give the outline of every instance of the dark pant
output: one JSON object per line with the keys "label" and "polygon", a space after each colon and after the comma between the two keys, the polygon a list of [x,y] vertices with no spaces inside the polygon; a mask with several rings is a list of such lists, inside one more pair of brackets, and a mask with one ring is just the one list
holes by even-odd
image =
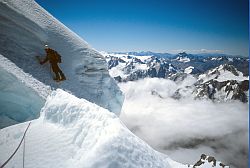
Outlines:
{"label": "dark pant", "polygon": [[51,67],[56,76],[55,79],[58,80],[65,80],[66,79],[65,76],[59,67],[57,63],[51,63]]}

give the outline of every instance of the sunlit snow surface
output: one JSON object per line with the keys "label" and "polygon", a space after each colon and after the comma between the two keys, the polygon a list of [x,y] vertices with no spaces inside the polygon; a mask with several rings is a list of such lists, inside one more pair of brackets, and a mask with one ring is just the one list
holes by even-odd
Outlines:
{"label": "sunlit snow surface", "polygon": [[237,70],[236,71],[237,75],[236,75],[231,72],[227,70],[223,69],[223,65],[219,65],[221,66],[214,68],[216,69],[210,70],[206,73],[208,74],[203,74],[199,75],[198,80],[202,80],[203,84],[204,83],[212,79],[214,79],[218,81],[219,82],[221,82],[229,80],[233,80],[240,81],[249,80],[249,77],[243,76],[243,73]]}
{"label": "sunlit snow surface", "polygon": [[[144,142],[131,133],[121,122],[117,116],[107,110],[100,107],[83,99],[79,99],[61,90],[51,92],[53,93],[49,96],[43,108],[39,119],[33,120],[26,136],[25,167],[28,168],[69,167],[80,168],[122,168],[135,167],[133,168],[149,167],[156,168],[187,167],[173,161],[166,156],[159,153],[154,150]],[[18,125],[13,126],[0,130],[0,160],[0,164],[4,162],[12,153],[18,144],[28,123],[23,123]],[[20,167],[22,164],[22,150],[20,150],[8,164],[6,167]]]}
{"label": "sunlit snow surface", "polygon": [[185,68],[184,73],[190,74],[190,72],[191,74],[194,68],[193,66],[188,66],[190,67]]}
{"label": "sunlit snow surface", "polygon": [[[11,61],[24,71],[45,84],[54,88],[62,88],[69,91],[78,97],[84,98],[116,113],[119,114],[123,101],[123,97],[113,78],[110,77],[107,68],[106,62],[103,56],[91,47],[86,42],[56,19],[46,11],[33,0],[0,0],[0,37],[0,53]],[[39,64],[35,56],[45,57],[44,45],[46,44],[53,49],[55,49],[62,57],[62,62],[60,66],[67,79],[59,84],[53,81],[53,75],[49,63],[42,66]]]}

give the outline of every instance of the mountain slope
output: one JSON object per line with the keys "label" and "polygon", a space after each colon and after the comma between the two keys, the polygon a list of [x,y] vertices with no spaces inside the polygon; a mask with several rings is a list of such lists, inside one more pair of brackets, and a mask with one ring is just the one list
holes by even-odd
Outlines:
{"label": "mountain slope", "polygon": [[205,97],[208,98],[218,101],[239,100],[245,103],[249,102],[248,101],[249,79],[249,77],[243,76],[243,73],[239,71],[232,65],[224,64],[226,65],[221,65],[202,74],[198,76],[198,80],[196,84],[196,89],[194,92],[195,96],[201,98]]}
{"label": "mountain slope", "polygon": [[[121,82],[135,81],[146,78],[160,78],[169,79],[177,83],[179,83],[190,76],[197,81],[189,85],[178,88],[172,98],[179,99],[183,97],[190,96],[193,98],[207,98],[218,101],[224,101],[239,100],[245,103],[248,102],[248,93],[249,77],[235,67],[234,64],[241,69],[248,63],[248,59],[239,57],[240,58],[218,57],[201,57],[184,53],[179,53],[173,58],[163,58],[146,55],[142,56],[133,55],[129,55],[125,53],[103,53],[108,63],[110,74],[116,81]],[[202,66],[206,64],[206,67]],[[206,69],[210,67],[207,71]]]}
{"label": "mountain slope", "polygon": [[[113,79],[109,76],[105,60],[102,55],[90,47],[87,43],[57,20],[36,3],[32,0],[0,0],[0,21],[1,19],[0,26],[0,53],[6,57],[25,72],[30,74],[41,82],[54,88],[62,88],[71,92],[75,95],[86,99],[110,110],[114,112],[119,113],[122,104],[123,98],[122,94]],[[62,57],[61,69],[65,73],[67,80],[63,82],[59,85],[52,80],[51,72],[49,64],[42,66],[39,64],[35,58],[36,55],[43,56],[45,55],[44,48],[44,44],[48,44],[52,48],[59,52]],[[106,101],[108,99],[111,101]]]}
{"label": "mountain slope", "polygon": [[[49,96],[41,112],[40,118],[32,121],[25,140],[26,144],[25,167],[47,167],[94,167],[108,167],[112,168],[125,167],[140,167],[171,168],[168,162],[172,160],[155,151],[149,146],[130,132],[121,122],[117,116],[98,106],[83,99],[79,99],[59,89]],[[20,141],[23,132],[27,126],[27,122],[6,128],[0,131],[1,138],[0,143],[0,163],[3,163],[10,155]],[[22,164],[22,152],[18,152],[8,165],[8,167],[17,167]],[[184,165],[175,163],[179,167]]]}
{"label": "mountain slope", "polygon": [[[70,167],[79,168],[141,168],[145,167],[164,168],[188,168],[188,165],[181,164],[172,160],[165,155],[158,152],[153,149],[143,141],[137,137],[127,129],[115,114],[111,113],[107,110],[83,99],[80,99],[60,89],[51,93],[41,111],[41,116],[37,119],[32,121],[25,137],[25,167],[30,168],[36,167],[39,168],[57,167],[66,168]],[[20,141],[28,123],[23,123],[0,130],[0,138],[0,166],[4,163],[12,153]],[[22,164],[23,158],[22,147],[5,167],[18,167]],[[207,168],[216,167],[221,168],[220,162],[215,163],[203,158],[204,164],[196,164],[198,168]]]}

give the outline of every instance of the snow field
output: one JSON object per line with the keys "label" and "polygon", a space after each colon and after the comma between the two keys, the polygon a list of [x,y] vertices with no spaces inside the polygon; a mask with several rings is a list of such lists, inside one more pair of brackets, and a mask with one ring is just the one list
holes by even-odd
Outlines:
{"label": "snow field", "polygon": [[[149,146],[130,132],[122,123],[116,115],[98,106],[83,99],[79,99],[74,96],[67,93],[59,89],[52,92],[41,111],[41,115],[39,119],[33,120],[26,136],[26,144],[25,167],[36,167],[40,168],[45,167],[94,167],[107,167],[112,168],[123,167],[147,167],[170,168],[167,157],[155,151]],[[28,123],[21,124],[6,128],[0,131],[0,136],[5,137],[0,140],[0,163],[3,163],[10,155],[18,144]],[[17,167],[22,164],[22,153],[20,150],[12,161],[5,167]]]}

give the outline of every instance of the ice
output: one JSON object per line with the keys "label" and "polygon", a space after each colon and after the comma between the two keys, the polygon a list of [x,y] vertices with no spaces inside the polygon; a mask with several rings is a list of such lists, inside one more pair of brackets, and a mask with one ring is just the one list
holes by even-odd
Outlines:
{"label": "ice", "polygon": [[[30,74],[35,78],[47,85],[53,88],[61,88],[69,91],[78,97],[86,99],[112,111],[119,115],[123,100],[123,96],[116,83],[109,75],[106,62],[103,56],[94,49],[82,39],[57,20],[34,1],[32,0],[0,0],[0,21],[1,19],[0,26],[0,53],[14,63],[26,73]],[[48,63],[42,66],[38,62],[35,56],[45,56],[44,47],[45,44],[54,49],[62,56],[62,63],[59,65],[66,76],[67,80],[59,84],[53,81],[53,78],[50,66]]]}
{"label": "ice", "polygon": [[[83,99],[79,99],[63,90],[58,89],[51,93],[42,109],[40,118],[32,121],[31,125],[27,133],[26,140],[25,168],[30,168],[66,167],[97,168],[101,167],[116,168],[124,168],[128,167],[133,168],[147,167],[162,168],[171,168],[168,162],[172,162],[168,157],[159,153],[154,150],[143,141],[130,132],[123,124],[116,115],[105,109]],[[20,140],[28,122],[6,128],[0,131],[0,145],[0,164],[4,162],[11,154]],[[22,152],[18,152],[6,167],[17,167],[22,164]]]}
{"label": "ice", "polygon": [[[0,59],[2,64],[0,66],[0,107],[0,128],[1,128],[29,120],[34,119],[39,117],[39,113],[45,102],[43,95],[46,92],[42,92],[42,85],[40,88],[40,95],[33,89],[27,86],[25,80],[30,78],[23,78],[23,80],[18,79],[13,73],[18,69],[13,68],[12,73],[9,73],[7,68],[10,63],[5,59],[0,55]],[[26,75],[20,70],[18,74],[20,79]],[[39,82],[31,79],[30,83],[34,83],[39,84]]]}

